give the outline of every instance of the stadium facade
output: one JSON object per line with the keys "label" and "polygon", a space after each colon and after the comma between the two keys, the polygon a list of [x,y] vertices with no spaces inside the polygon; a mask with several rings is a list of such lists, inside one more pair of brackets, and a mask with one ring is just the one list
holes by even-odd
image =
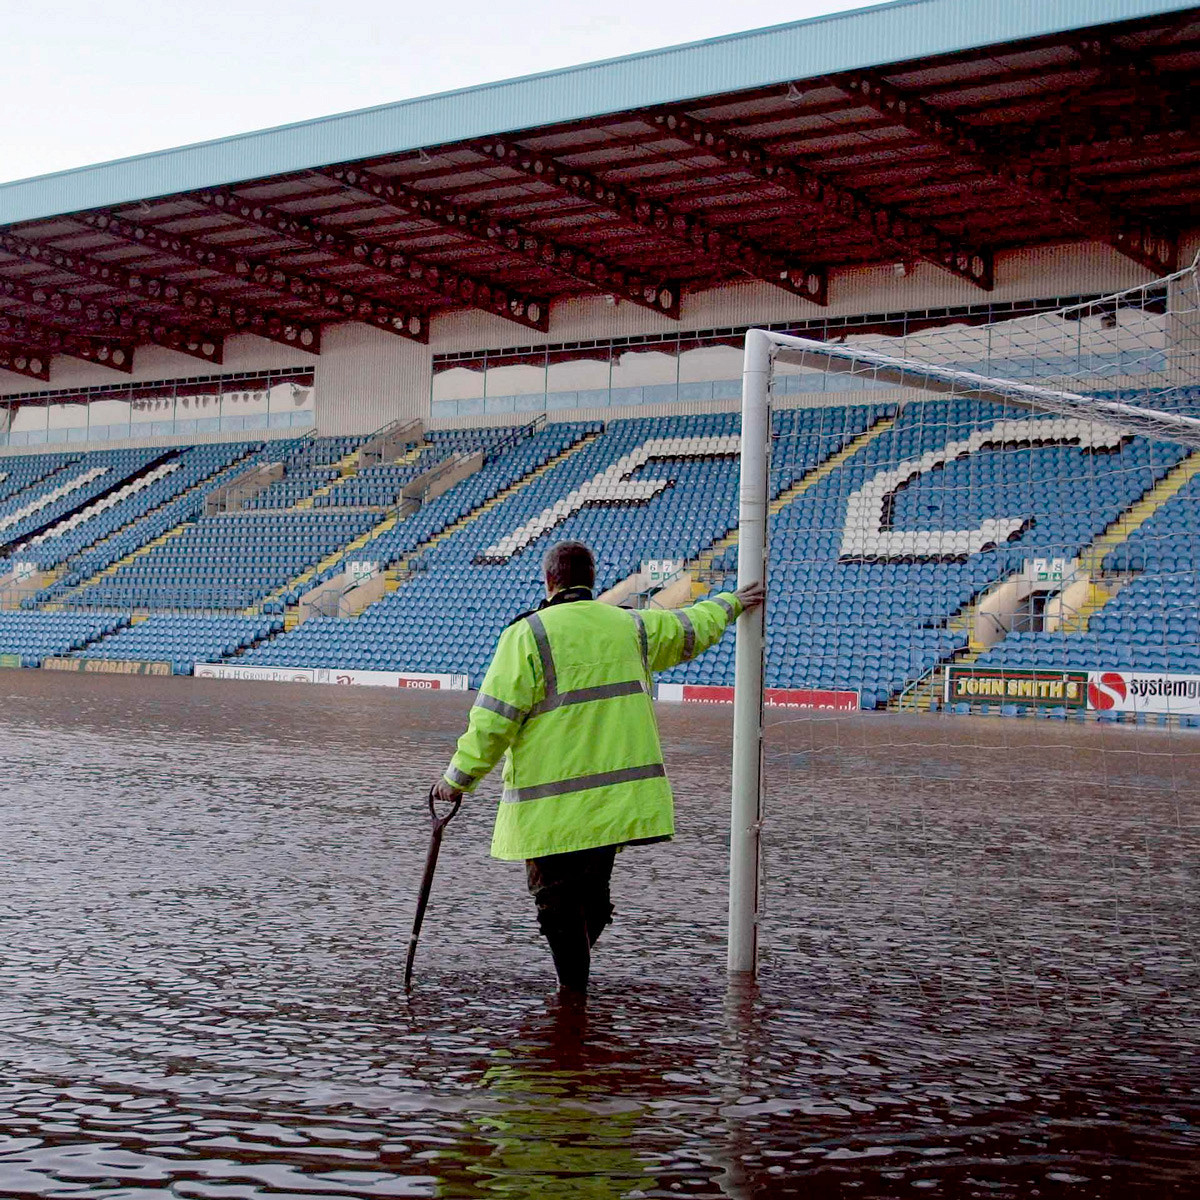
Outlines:
{"label": "stadium facade", "polygon": [[[939,361],[981,362],[968,331],[1028,320],[1074,305],[1116,349],[1107,385],[1150,387],[1129,368],[1133,343],[1166,361],[1194,332],[1177,318],[1180,284],[1150,289],[1200,252],[1200,137],[1190,93],[1200,55],[1200,6],[1176,0],[902,0],[866,9],[0,185],[0,455],[12,463],[0,500],[12,652],[30,664],[107,647],[94,661],[237,659],[280,670],[405,670],[477,677],[496,619],[479,587],[517,611],[537,582],[521,552],[569,518],[601,543],[605,584],[622,585],[659,562],[690,565],[694,588],[721,582],[732,514],[742,333],[757,324],[837,343],[947,336]],[[798,602],[779,624],[772,679],[881,707],[938,669],[986,650],[966,623],[1028,559],[1080,562],[1084,600],[1045,627],[1089,637],[1085,618],[1115,597],[1115,553],[1134,555],[1140,527],[1191,484],[1191,457],[1136,440],[1074,437],[1073,446],[1112,451],[1111,476],[1049,541],[1012,526],[1020,545],[977,553],[845,565],[835,533],[867,459],[891,466],[949,443],[968,423],[982,453],[996,414],[977,405],[905,415],[906,392],[836,384],[820,373],[779,382],[775,498],[786,579]],[[1055,473],[1095,474],[1095,464],[1034,449],[1026,469],[1048,505]],[[419,626],[421,605],[452,593],[469,597],[458,623]],[[1136,324],[1087,307],[1112,292],[1141,288]],[[362,593],[352,621],[312,609],[325,586]],[[917,529],[946,498],[915,490],[892,508]],[[676,686],[722,684],[730,666],[716,654],[703,670],[681,670]],[[1200,664],[1172,648],[1125,665],[1164,672]],[[862,594],[892,596],[872,636]],[[1086,670],[1121,664],[1093,646]],[[219,624],[171,626],[181,609]],[[823,608],[827,587],[840,588],[845,611]],[[800,545],[820,511],[825,540]],[[468,582],[481,563],[496,568],[488,583]],[[1193,538],[1192,526],[1167,524],[1164,536]],[[162,639],[136,634],[146,614]]]}
{"label": "stadium facade", "polygon": [[[322,433],[363,432],[398,416],[429,416],[437,399],[606,390],[602,369],[571,366],[572,342],[686,335],[714,329],[1037,301],[1112,291],[1164,273],[1195,252],[1197,162],[1189,88],[1196,66],[1197,7],[1177,0],[1065,0],[997,5],[981,0],[902,2],[104,164],[0,186],[1,344],[9,364],[36,358],[42,371],[0,371],[0,392],[24,409],[38,392],[308,366],[314,370],[317,423]],[[669,370],[647,353],[619,366],[614,387],[670,384]],[[533,346],[555,347],[540,387]],[[469,370],[449,368],[445,355],[467,355]],[[484,352],[509,370],[480,368]],[[15,413],[14,432],[39,415]],[[167,349],[181,340],[213,352]]]}

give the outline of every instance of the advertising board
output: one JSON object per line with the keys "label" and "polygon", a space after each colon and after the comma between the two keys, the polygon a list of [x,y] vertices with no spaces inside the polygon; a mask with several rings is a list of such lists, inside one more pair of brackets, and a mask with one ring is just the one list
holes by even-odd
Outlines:
{"label": "advertising board", "polygon": [[467,676],[411,672],[401,673],[385,671],[320,669],[315,672],[316,682],[343,685],[399,688],[409,690],[467,690]]}
{"label": "advertising board", "polygon": [[[859,693],[855,691],[812,689],[794,689],[766,688],[764,694],[764,701],[767,706],[832,711],[852,712],[859,710]],[[656,699],[669,702],[733,703],[734,687],[721,685],[659,684],[656,693]]]}
{"label": "advertising board", "polygon": [[1200,676],[1119,670],[1089,672],[1087,689],[1088,707],[1095,711],[1158,713],[1180,715],[1200,715]]}
{"label": "advertising board", "polygon": [[205,663],[196,663],[193,673],[195,677],[213,679],[300,683],[314,683],[315,671],[303,668],[240,666],[222,663],[211,664]]}
{"label": "advertising board", "polygon": [[6,653],[0,655],[0,668],[20,668],[22,665],[21,655],[17,654]]}
{"label": "advertising board", "polygon": [[50,657],[43,660],[41,666],[45,670],[100,674],[169,676],[174,673],[171,662],[109,659],[93,659],[58,657]]}
{"label": "advertising board", "polygon": [[196,664],[194,671],[195,677],[219,679],[383,687],[410,690],[467,690],[468,680],[466,675],[316,668],[240,666],[228,663]]}
{"label": "advertising board", "polygon": [[1086,708],[1088,675],[1086,671],[1071,671],[1013,668],[983,668],[971,666],[950,666],[946,673],[944,696],[946,703],[995,703],[1042,707],[1081,709]]}

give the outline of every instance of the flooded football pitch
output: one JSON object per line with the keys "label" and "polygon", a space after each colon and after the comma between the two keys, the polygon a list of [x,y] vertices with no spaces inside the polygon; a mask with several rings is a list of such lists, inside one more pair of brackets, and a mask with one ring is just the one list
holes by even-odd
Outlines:
{"label": "flooded football pitch", "polygon": [[448,829],[409,1000],[402,967],[429,830],[424,793],[448,757],[470,701],[463,695],[0,671],[0,1197],[356,1198],[365,1197],[907,1197],[1193,1196],[1200,1192],[1200,898],[1200,735],[1027,720],[770,714],[766,764],[763,966],[758,988],[728,989],[724,972],[729,709],[659,708],[677,806],[677,841],[620,854],[613,882],[617,920],[598,945],[587,1018],[558,1010],[521,868],[486,857],[497,781],[489,780]]}

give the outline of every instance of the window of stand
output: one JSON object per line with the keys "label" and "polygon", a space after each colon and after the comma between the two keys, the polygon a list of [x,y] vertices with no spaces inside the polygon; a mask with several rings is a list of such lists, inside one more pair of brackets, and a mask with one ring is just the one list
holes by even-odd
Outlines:
{"label": "window of stand", "polygon": [[[740,397],[745,326],[717,330],[434,356],[430,413],[435,418],[549,412],[574,409],[627,408],[677,402],[732,401]],[[915,350],[924,331],[938,331],[934,340],[953,349],[954,341],[945,337],[946,326],[993,324],[1097,300],[1096,296],[1061,297],[770,324],[764,327],[818,339],[853,343],[903,355],[907,343]],[[779,365],[773,385],[776,393],[797,395],[857,391],[883,385],[864,377]],[[987,363],[964,361],[955,364],[967,369],[987,369]],[[1010,369],[1018,373],[1033,368],[1013,362]],[[1005,358],[1002,347],[996,346],[988,354]]]}
{"label": "window of stand", "polygon": [[631,407],[696,399],[724,399],[740,394],[741,335],[718,337],[674,337],[627,344],[535,348],[487,353],[459,359],[434,358],[431,412],[434,417],[532,413],[581,408]]}
{"label": "window of stand", "polygon": [[[575,409],[628,408],[680,402],[736,400],[740,396],[744,334],[742,330],[703,334],[688,334],[662,338],[628,339],[615,343],[489,352],[471,356],[434,356],[431,413],[436,418],[550,412]],[[825,392],[866,386],[864,381],[844,380],[801,368],[780,368],[776,378],[776,390],[785,393]]]}
{"label": "window of stand", "polygon": [[287,370],[216,377],[97,387],[75,392],[42,392],[0,397],[0,446],[19,446],[112,441],[153,437],[185,437],[190,435],[306,427],[315,423],[314,382],[312,370]]}

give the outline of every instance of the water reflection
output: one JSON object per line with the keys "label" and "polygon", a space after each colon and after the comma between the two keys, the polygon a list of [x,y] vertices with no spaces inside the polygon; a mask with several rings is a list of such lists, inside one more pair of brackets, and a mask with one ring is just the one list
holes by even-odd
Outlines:
{"label": "water reflection", "polygon": [[410,1001],[402,990],[403,956],[426,845],[424,785],[447,754],[463,718],[463,699],[109,677],[81,680],[12,671],[0,674],[4,773],[0,780],[0,1196],[377,1197],[897,1196],[1194,1195],[1197,1183],[1197,905],[1196,742],[1013,723],[793,720],[771,735],[764,972],[759,989],[727,991],[724,978],[727,712],[662,710],[662,723],[679,797],[679,841],[621,855],[613,880],[618,919],[597,948],[594,1000],[585,1018],[552,1005],[553,975],[519,871],[488,861],[489,798],[464,811],[447,834]]}

